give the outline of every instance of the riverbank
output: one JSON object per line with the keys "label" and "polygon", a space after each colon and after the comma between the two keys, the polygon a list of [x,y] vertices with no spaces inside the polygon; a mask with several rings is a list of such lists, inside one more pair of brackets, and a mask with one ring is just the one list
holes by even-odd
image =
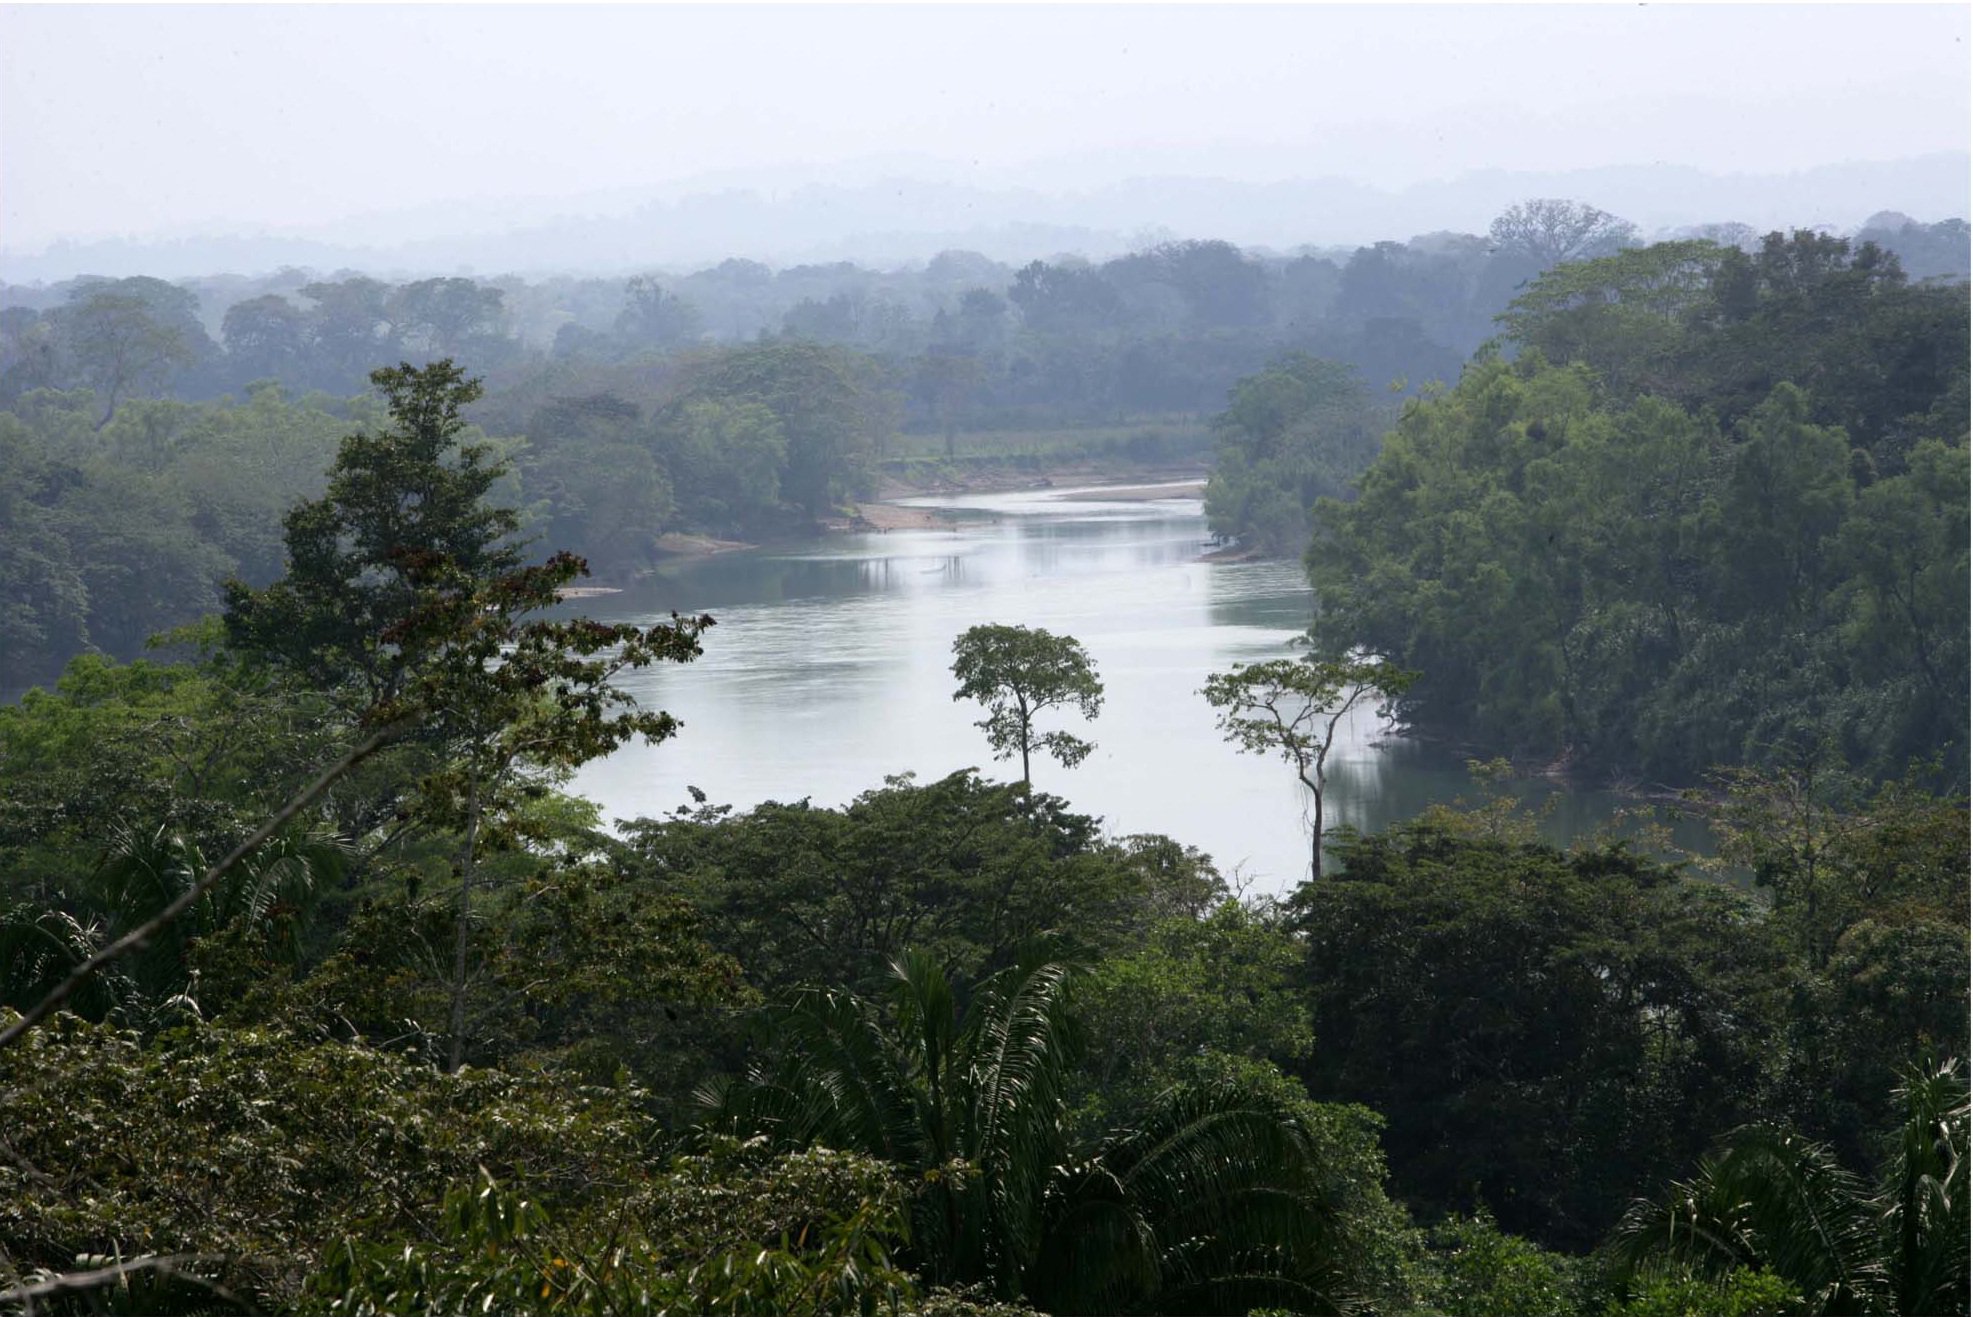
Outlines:
{"label": "riverbank", "polygon": [[[1202,497],[1208,477],[1197,464],[1119,467],[1117,463],[1074,463],[1031,472],[1006,469],[961,471],[931,481],[911,483],[887,477],[880,482],[875,499],[849,504],[845,514],[822,519],[816,526],[825,534],[862,534],[912,530],[948,530],[974,517],[957,509],[906,504],[898,500],[1062,489],[1060,497],[1081,502],[1123,502]],[[673,532],[659,537],[657,549],[664,558],[699,558],[757,548],[755,543]],[[1251,562],[1257,556],[1232,546],[1203,556],[1205,562]]]}
{"label": "riverbank", "polygon": [[947,468],[928,478],[908,480],[887,474],[880,478],[875,498],[883,502],[923,496],[1003,493],[1077,486],[1110,486],[1119,491],[1108,496],[1121,499],[1128,496],[1124,491],[1183,482],[1196,483],[1202,490],[1209,473],[1205,465],[1198,462],[1146,464],[1091,461],[1054,464],[1041,468],[1024,468],[1012,466]]}
{"label": "riverbank", "polygon": [[1145,484],[1131,484],[1078,490],[1072,493],[1065,492],[1057,497],[1074,499],[1080,502],[1140,502],[1170,499],[1194,499],[1203,497],[1206,484],[1204,477]]}
{"label": "riverbank", "polygon": [[1197,465],[1119,468],[1114,462],[1056,465],[1040,471],[981,469],[953,472],[930,481],[908,482],[887,476],[880,482],[876,499],[851,505],[848,515],[823,520],[820,529],[833,534],[950,529],[972,517],[955,509],[901,503],[904,499],[1024,492],[1063,489],[1061,497],[1083,502],[1132,502],[1166,498],[1201,498],[1207,478]]}
{"label": "riverbank", "polygon": [[707,535],[668,532],[658,537],[655,546],[660,557],[677,558],[698,558],[756,548],[756,544],[734,540],[726,540]]}

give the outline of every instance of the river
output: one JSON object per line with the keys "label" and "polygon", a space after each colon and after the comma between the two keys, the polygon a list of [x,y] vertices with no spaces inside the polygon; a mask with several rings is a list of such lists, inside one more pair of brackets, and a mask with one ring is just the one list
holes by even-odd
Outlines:
{"label": "river", "polygon": [[[1297,563],[1202,563],[1208,531],[1196,496],[1121,502],[1076,497],[1090,490],[1048,490],[908,501],[953,509],[966,519],[952,529],[888,531],[683,561],[630,590],[568,605],[602,620],[648,622],[674,611],[715,615],[699,661],[626,675],[620,684],[683,721],[680,736],[660,746],[631,745],[582,769],[573,788],[601,804],[606,820],[659,815],[689,802],[688,785],[740,810],[769,799],[839,805],[897,773],[927,781],[970,766],[1000,777],[1018,776],[1018,763],[995,763],[976,722],[983,711],[952,699],[951,642],[968,627],[985,622],[1035,626],[1080,639],[1105,687],[1105,705],[1094,723],[1044,721],[1095,741],[1096,751],[1074,770],[1037,757],[1034,784],[1101,818],[1112,835],[1160,832],[1208,852],[1226,875],[1260,891],[1288,889],[1309,873],[1306,796],[1286,761],[1244,754],[1222,740],[1199,690],[1208,674],[1240,662],[1284,655],[1309,618],[1311,593]],[[1430,803],[1478,798],[1461,761],[1442,750],[1394,735],[1367,709],[1349,720],[1330,759],[1327,822],[1369,830],[1413,816]],[[1535,781],[1518,785],[1548,808],[1543,831],[1563,842],[1605,827],[1623,802],[1605,792],[1563,791]]]}

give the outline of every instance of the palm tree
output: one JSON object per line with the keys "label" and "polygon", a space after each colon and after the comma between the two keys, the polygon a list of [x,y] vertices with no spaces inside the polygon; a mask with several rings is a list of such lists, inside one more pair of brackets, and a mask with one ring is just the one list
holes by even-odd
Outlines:
{"label": "palm tree", "polygon": [[1741,1267],[1768,1269],[1800,1288],[1812,1314],[1841,1317],[1851,1314],[1944,1317],[1968,1312],[1967,1085],[1957,1060],[1914,1067],[1898,1092],[1907,1110],[1895,1149],[1876,1187],[1841,1165],[1827,1146],[1774,1127],[1756,1126],[1736,1131],[1690,1181],[1673,1185],[1665,1202],[1635,1204],[1616,1231],[1618,1259],[1633,1267],[1658,1259],[1717,1276]]}
{"label": "palm tree", "polygon": [[1073,972],[1062,963],[1028,960],[979,984],[962,1010],[949,977],[931,957],[913,952],[893,964],[889,1009],[842,991],[800,992],[766,1019],[771,1056],[742,1079],[707,1090],[711,1129],[764,1134],[787,1146],[818,1144],[869,1153],[909,1168],[923,1187],[916,1204],[910,1245],[920,1273],[936,1284],[986,1284],[1004,1299],[1025,1299],[1051,1312],[1125,1312],[1155,1302],[1161,1312],[1226,1312],[1271,1305],[1330,1311],[1326,1215],[1317,1195],[1309,1133],[1283,1104],[1222,1086],[1174,1090],[1131,1126],[1086,1149],[1071,1148],[1064,1085],[1078,1049],[1078,1030],[1067,1000]]}
{"label": "palm tree", "polygon": [[[154,1023],[160,1011],[197,1007],[188,954],[194,941],[223,932],[237,933],[269,961],[293,965],[299,958],[302,920],[319,884],[341,871],[347,848],[325,834],[277,835],[210,886],[186,912],[121,964],[93,975],[69,1005],[93,1020],[113,1015]],[[0,1004],[24,1011],[41,1001],[108,942],[144,924],[200,880],[210,866],[197,844],[168,827],[146,832],[125,828],[115,834],[105,859],[82,888],[63,901],[71,909],[21,906],[0,910]]]}
{"label": "palm tree", "polygon": [[[101,921],[83,922],[65,911],[20,904],[0,911],[0,1005],[23,1011],[47,995],[101,947],[104,941]],[[128,981],[118,974],[98,975],[71,999],[76,1010],[91,1018],[103,1018],[128,994]]]}
{"label": "palm tree", "polygon": [[[181,1000],[190,1006],[188,952],[193,941],[229,930],[247,934],[270,961],[292,964],[300,958],[300,928],[307,909],[320,883],[341,871],[347,848],[324,833],[280,834],[238,864],[156,939],[132,958],[128,970],[136,995],[154,1007]],[[93,875],[84,899],[105,919],[111,935],[142,925],[198,881],[210,866],[196,843],[167,827],[148,833],[125,829],[118,833],[104,862]]]}

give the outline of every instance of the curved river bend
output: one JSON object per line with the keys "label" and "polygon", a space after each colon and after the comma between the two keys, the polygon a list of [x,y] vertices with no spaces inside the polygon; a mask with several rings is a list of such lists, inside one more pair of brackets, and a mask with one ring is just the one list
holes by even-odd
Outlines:
{"label": "curved river bend", "polygon": [[[1073,771],[1038,757],[1035,787],[1064,796],[1080,811],[1101,816],[1112,835],[1159,831],[1208,852],[1228,876],[1280,891],[1308,876],[1304,793],[1286,762],[1242,754],[1221,739],[1199,690],[1208,674],[1238,662],[1283,655],[1307,621],[1311,594],[1297,563],[1200,563],[1208,531],[1196,496],[1118,502],[1076,498],[1089,490],[1048,490],[910,501],[962,511],[959,529],[862,534],[689,561],[628,591],[568,605],[600,619],[650,621],[676,611],[717,617],[698,662],[628,674],[621,682],[647,706],[667,709],[685,724],[679,737],[658,747],[633,745],[580,771],[573,788],[600,803],[606,820],[660,815],[689,802],[688,785],[741,810],[768,799],[838,805],[902,772],[926,781],[969,766],[1012,778],[1019,765],[994,762],[975,723],[982,711],[952,698],[951,643],[967,627],[984,622],[1037,626],[1082,640],[1107,691],[1101,716],[1091,724],[1056,723],[1096,742],[1096,751]],[[1415,815],[1424,805],[1475,794],[1460,762],[1442,751],[1396,738],[1367,711],[1346,726],[1331,759],[1327,820],[1368,830]],[[1560,841],[1604,825],[1620,803],[1602,792],[1563,793],[1543,826]]]}

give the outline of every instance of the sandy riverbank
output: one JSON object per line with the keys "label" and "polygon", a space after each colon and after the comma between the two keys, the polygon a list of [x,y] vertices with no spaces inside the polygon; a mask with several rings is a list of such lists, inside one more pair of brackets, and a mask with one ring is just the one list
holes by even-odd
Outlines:
{"label": "sandy riverbank", "polygon": [[906,481],[887,475],[880,481],[875,498],[885,500],[932,495],[984,494],[1106,485],[1120,490],[1182,482],[1204,482],[1206,473],[1198,462],[1159,466],[1107,463],[1073,463],[1044,469],[994,469],[949,471],[937,478],[921,481]]}
{"label": "sandy riverbank", "polygon": [[1126,502],[1197,498],[1203,495],[1206,483],[1204,478],[1151,484],[1139,484],[1112,486],[1061,493],[1057,497],[1084,502]]}
{"label": "sandy riverbank", "polygon": [[[1064,468],[1041,473],[992,472],[976,473],[926,489],[888,480],[880,488],[879,499],[850,505],[847,515],[822,520],[820,530],[834,535],[912,530],[943,530],[969,519],[965,513],[942,507],[907,505],[893,500],[926,496],[1061,490],[1060,498],[1091,502],[1121,502],[1200,497],[1207,482],[1195,469],[1172,471],[1135,471],[1115,484],[1103,484],[1104,478],[1118,479],[1115,470]],[[670,532],[657,540],[660,553],[669,557],[702,557],[758,547],[750,543]],[[595,593],[609,592],[610,587],[579,587]],[[1210,554],[1209,560],[1227,560]]]}
{"label": "sandy riverbank", "polygon": [[747,542],[720,539],[705,535],[669,532],[660,536],[656,542],[656,548],[660,555],[671,557],[702,557],[754,548],[758,546]]}

